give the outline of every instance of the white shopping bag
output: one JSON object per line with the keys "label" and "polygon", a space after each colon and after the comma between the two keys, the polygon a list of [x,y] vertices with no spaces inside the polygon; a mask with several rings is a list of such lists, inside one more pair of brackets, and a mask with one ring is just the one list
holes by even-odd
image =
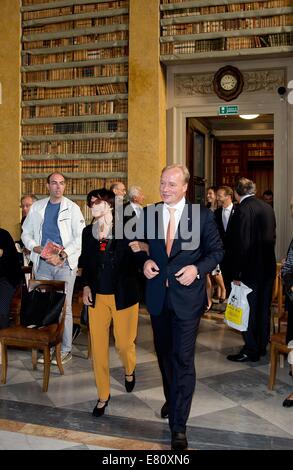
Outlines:
{"label": "white shopping bag", "polygon": [[224,318],[224,322],[229,326],[240,331],[247,331],[248,327],[249,315],[250,308],[248,303],[247,296],[252,290],[241,282],[240,285],[238,285],[231,283],[232,290],[229,296],[227,306],[225,312]]}

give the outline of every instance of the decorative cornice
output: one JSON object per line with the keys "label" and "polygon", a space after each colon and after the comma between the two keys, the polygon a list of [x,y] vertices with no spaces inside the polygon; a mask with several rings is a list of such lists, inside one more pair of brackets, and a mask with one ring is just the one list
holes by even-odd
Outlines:
{"label": "decorative cornice", "polygon": [[[258,70],[244,71],[242,72],[244,79],[244,85],[243,92],[257,92],[261,91],[263,92],[274,93],[278,87],[286,85],[286,73],[285,69],[271,69],[269,70]],[[180,97],[198,95],[214,95],[213,82],[214,73],[202,73],[198,74],[194,73],[188,74],[174,74],[174,87],[175,97]]]}

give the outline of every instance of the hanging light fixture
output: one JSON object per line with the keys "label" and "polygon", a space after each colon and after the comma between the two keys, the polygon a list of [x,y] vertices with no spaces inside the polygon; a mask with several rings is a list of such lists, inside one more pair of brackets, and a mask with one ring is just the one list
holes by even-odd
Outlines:
{"label": "hanging light fixture", "polygon": [[240,118],[248,120],[257,119],[255,118],[259,117],[259,114],[247,114],[243,115],[239,115]]}

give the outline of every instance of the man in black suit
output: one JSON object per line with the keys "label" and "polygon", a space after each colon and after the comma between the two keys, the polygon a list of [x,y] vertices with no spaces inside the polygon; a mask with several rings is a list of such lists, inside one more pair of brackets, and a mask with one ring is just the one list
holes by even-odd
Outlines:
{"label": "man in black suit", "polygon": [[275,233],[276,225],[274,211],[270,205],[255,197],[256,190],[255,185],[250,179],[240,178],[235,188],[235,198],[239,203],[232,218],[231,237],[232,242],[231,251],[231,269],[235,283],[242,282],[253,290],[248,296],[250,311],[248,330],[243,333],[244,345],[238,354],[226,356],[228,360],[236,362],[258,361],[260,357],[266,354],[266,348],[269,340],[270,326],[270,306],[276,269],[276,262],[274,249],[275,245]]}
{"label": "man in black suit", "polygon": [[227,295],[229,295],[231,288],[231,283],[233,279],[230,270],[231,263],[230,256],[230,246],[231,242],[230,237],[230,232],[232,217],[234,213],[235,209],[235,205],[233,203],[233,190],[228,186],[220,186],[217,191],[217,200],[220,206],[219,208],[215,210],[214,214],[221,238],[223,242],[225,253],[224,257],[221,263],[221,269],[225,285]]}
{"label": "man in black suit", "polygon": [[[189,173],[186,167],[179,165],[172,165],[163,169],[161,176],[160,193],[163,201],[144,210],[144,219],[146,230],[145,240],[149,242],[149,257],[144,252],[144,273],[147,279],[146,292],[146,304],[151,317],[155,347],[162,376],[166,401],[161,411],[161,417],[169,417],[169,423],[172,435],[171,448],[178,450],[187,449],[186,424],[190,410],[195,384],[195,371],[194,364],[195,342],[200,320],[206,301],[205,275],[213,270],[223,257],[222,244],[213,215],[208,209],[187,202],[185,198],[189,179]],[[154,208],[155,209],[154,226],[150,227]]]}

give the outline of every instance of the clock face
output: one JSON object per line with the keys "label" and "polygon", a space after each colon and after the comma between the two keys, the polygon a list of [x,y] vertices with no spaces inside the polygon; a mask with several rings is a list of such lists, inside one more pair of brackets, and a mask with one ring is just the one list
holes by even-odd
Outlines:
{"label": "clock face", "polygon": [[216,94],[220,99],[227,101],[233,100],[238,97],[241,93],[243,89],[244,83],[243,75],[237,68],[230,65],[228,65],[219,69],[215,74],[213,80],[213,87]]}
{"label": "clock face", "polygon": [[236,77],[235,76],[230,74],[225,74],[227,75],[223,75],[220,81],[220,85],[222,89],[226,91],[230,91],[236,88],[238,82]]}

